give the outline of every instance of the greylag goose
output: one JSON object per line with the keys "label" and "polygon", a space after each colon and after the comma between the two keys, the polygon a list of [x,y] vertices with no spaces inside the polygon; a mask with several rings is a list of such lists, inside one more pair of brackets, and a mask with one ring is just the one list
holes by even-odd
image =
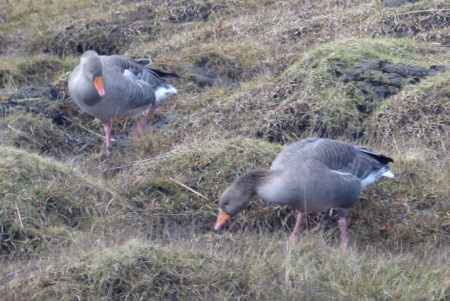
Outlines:
{"label": "greylag goose", "polygon": [[169,94],[176,94],[177,90],[173,86],[166,84],[163,77],[178,75],[144,67],[152,61],[148,59],[135,60],[124,56],[116,55],[107,56],[99,55],[94,50],[88,50],[81,56],[80,63],[71,74],[68,87],[70,95],[74,100],[84,111],[100,120],[104,127],[107,148],[111,146],[111,126],[113,117],[127,117],[143,113],[136,125],[136,134],[140,136],[147,123],[150,116],[167,96]]}
{"label": "greylag goose", "polygon": [[356,201],[358,196],[365,187],[373,183],[383,176],[390,178],[395,178],[388,166],[388,162],[394,162],[391,158],[375,153],[364,147],[330,139],[318,138],[308,138],[288,145],[275,159],[269,170],[255,170],[245,173],[232,183],[222,194],[219,199],[219,215],[214,229],[218,231],[228,219],[246,208],[253,196],[257,195],[269,203],[292,206],[297,212],[297,219],[291,236],[291,240],[295,238],[305,220],[305,213],[312,212],[323,212],[330,208],[334,208],[340,216],[338,222],[341,234],[341,247],[346,248],[348,243],[347,234],[347,216],[348,210]]}

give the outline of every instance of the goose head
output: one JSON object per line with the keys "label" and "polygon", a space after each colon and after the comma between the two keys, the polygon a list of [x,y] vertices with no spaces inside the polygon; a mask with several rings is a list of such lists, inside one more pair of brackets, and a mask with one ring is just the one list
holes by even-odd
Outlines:
{"label": "goose head", "polygon": [[84,53],[81,58],[80,61],[82,72],[88,79],[88,80],[92,82],[98,93],[102,98],[105,94],[104,82],[103,73],[103,63],[99,55],[93,50],[89,50]]}
{"label": "goose head", "polygon": [[219,230],[227,220],[236,215],[248,206],[253,196],[257,195],[257,188],[262,184],[268,173],[268,171],[260,170],[254,170],[245,174],[232,183],[222,194],[219,198],[219,215],[215,226],[215,230]]}

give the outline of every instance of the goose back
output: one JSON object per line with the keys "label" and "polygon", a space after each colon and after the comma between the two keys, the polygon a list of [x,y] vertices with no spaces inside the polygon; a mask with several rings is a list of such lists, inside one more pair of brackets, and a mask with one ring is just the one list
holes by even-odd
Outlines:
{"label": "goose back", "polygon": [[109,102],[118,104],[120,116],[130,116],[136,114],[135,110],[142,111],[148,109],[152,103],[156,100],[155,95],[155,87],[159,84],[165,84],[163,79],[152,73],[144,66],[129,58],[117,55],[111,56],[101,56],[104,67],[104,77],[106,96]]}
{"label": "goose back", "polygon": [[[364,147],[359,146],[326,138],[308,138],[289,145],[276,157],[271,166],[271,169],[297,169],[306,161],[311,160],[315,160],[322,163],[327,169],[342,173],[347,173],[352,175],[362,181],[372,174],[377,174],[377,179],[385,173],[389,171],[387,164],[394,161],[391,158],[377,154]],[[384,171],[380,174],[378,170]]]}

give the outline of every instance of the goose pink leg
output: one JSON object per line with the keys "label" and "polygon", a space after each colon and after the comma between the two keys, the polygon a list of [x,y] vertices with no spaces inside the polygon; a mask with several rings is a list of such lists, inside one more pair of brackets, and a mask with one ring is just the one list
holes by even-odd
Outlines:
{"label": "goose pink leg", "polygon": [[347,233],[347,217],[343,216],[340,216],[338,222],[341,234],[341,246],[343,250],[347,249],[348,242]]}
{"label": "goose pink leg", "polygon": [[295,240],[297,236],[300,231],[300,228],[303,224],[305,220],[305,213],[301,211],[298,211],[296,220],[296,224],[295,225],[292,233],[290,237],[290,240],[293,241]]}
{"label": "goose pink leg", "polygon": [[157,101],[153,103],[148,111],[143,114],[138,120],[136,126],[135,137],[141,137],[143,133],[143,131],[147,124],[150,117],[157,108],[159,107],[160,103],[161,102]]}
{"label": "goose pink leg", "polygon": [[106,140],[106,145],[108,148],[112,146],[111,141],[111,123],[109,122],[105,123],[103,123],[104,129]]}

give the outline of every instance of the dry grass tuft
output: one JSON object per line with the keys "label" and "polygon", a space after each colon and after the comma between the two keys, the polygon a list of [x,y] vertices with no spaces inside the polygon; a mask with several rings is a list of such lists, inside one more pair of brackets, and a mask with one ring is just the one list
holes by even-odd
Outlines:
{"label": "dry grass tuft", "polygon": [[448,260],[449,253],[439,248],[427,253],[425,257],[417,253],[402,254],[380,253],[370,248],[345,252],[325,250],[324,244],[306,235],[298,245],[292,246],[273,238],[254,239],[249,237],[231,238],[226,237],[213,239],[209,236],[198,236],[189,241],[178,241],[166,244],[138,239],[130,239],[124,243],[82,252],[71,258],[64,257],[54,258],[52,262],[41,262],[46,268],[42,273],[36,274],[25,273],[8,284],[9,289],[5,297],[11,300],[27,299],[32,300],[56,300],[78,298],[85,300],[97,300],[104,297],[113,300],[131,299],[166,300],[180,299],[213,300],[239,299],[244,300],[290,300],[299,298],[308,300],[343,299],[371,300],[376,298],[403,300],[422,299],[445,300],[449,295],[449,271],[441,264]]}
{"label": "dry grass tuft", "polygon": [[450,155],[450,142],[448,138],[450,135],[450,106],[448,101],[450,94],[450,86],[448,82],[449,73],[447,72],[440,75],[434,76],[428,80],[425,80],[417,85],[408,87],[405,91],[395,96],[379,108],[378,112],[372,117],[373,121],[371,121],[372,126],[369,131],[370,140],[376,143],[382,143],[394,139],[407,139],[411,141],[418,142],[423,146],[435,149],[441,150],[443,154]]}
{"label": "dry grass tuft", "polygon": [[106,204],[112,199],[113,195],[97,181],[69,167],[45,158],[15,148],[2,146],[0,150],[1,154],[0,185],[0,192],[2,196],[2,203],[0,223],[1,233],[1,254],[13,256],[29,256],[43,249],[47,249],[52,242],[57,241],[66,230],[53,231],[57,228],[89,229],[92,225],[93,218],[105,215],[106,211]]}
{"label": "dry grass tuft", "polygon": [[[237,275],[232,267],[239,270],[239,261],[230,259],[221,260],[212,254],[185,250],[187,246],[163,246],[159,244],[132,239],[122,245],[97,251],[86,253],[76,260],[53,265],[41,278],[27,277],[19,282],[15,288],[16,292],[10,295],[20,298],[28,297],[33,299],[60,300],[60,298],[71,298],[77,296],[85,300],[95,300],[104,296],[114,300],[129,298],[135,300],[141,298],[152,300],[159,298],[168,299],[172,296],[177,296],[182,299],[196,297],[204,300],[213,298],[216,293],[226,292],[231,297],[236,297],[247,294],[249,289],[245,275]],[[221,270],[226,265],[229,271]]]}
{"label": "dry grass tuft", "polygon": [[27,56],[12,56],[8,57],[8,60],[0,60],[0,85],[7,87],[11,87],[16,89],[21,86],[42,84],[57,83],[65,77],[68,76],[63,73],[70,71],[74,67],[75,60],[68,58],[62,58],[50,55],[38,54],[39,55]]}
{"label": "dry grass tuft", "polygon": [[1,142],[4,145],[10,145],[22,149],[33,151],[39,153],[44,153],[50,155],[56,155],[61,153],[61,149],[66,149],[67,147],[64,139],[64,135],[51,120],[43,118],[38,118],[35,116],[30,114],[26,115],[22,114],[12,114],[5,118],[2,118],[0,122]]}
{"label": "dry grass tuft", "polygon": [[77,21],[62,28],[57,33],[53,29],[49,32],[36,39],[32,40],[26,47],[26,51],[30,53],[52,53],[60,56],[71,54],[82,54],[85,50],[94,49],[100,54],[114,54],[123,53],[135,39],[141,39],[147,42],[152,41],[152,34],[153,26],[144,21],[151,17],[151,9],[149,9],[149,14],[136,10],[135,14],[139,13],[142,20],[133,20],[131,11],[124,15],[120,14],[118,18],[111,20],[102,19],[89,21],[86,23]]}
{"label": "dry grass tuft", "polygon": [[374,24],[371,30],[375,36],[390,36],[398,38],[411,38],[419,42],[436,42],[444,44],[448,44],[450,41],[448,37],[449,30],[448,25],[450,18],[448,12],[448,3],[445,1],[430,1],[426,3],[422,1],[418,1],[413,5],[409,5],[391,10],[391,12]]}
{"label": "dry grass tuft", "polygon": [[[450,202],[448,202],[448,192],[449,162],[448,158],[436,158],[435,154],[428,153],[424,150],[418,150],[410,154],[400,153],[396,156],[393,150],[394,163],[392,169],[396,175],[396,179],[383,181],[370,187],[363,193],[361,202],[357,203],[350,212],[351,219],[350,226],[355,229],[354,233],[359,243],[367,242],[376,243],[392,250],[415,249],[427,248],[431,245],[436,245],[446,246],[450,241],[450,232],[448,212],[450,211]],[[383,226],[390,229],[387,233],[382,230]]]}

